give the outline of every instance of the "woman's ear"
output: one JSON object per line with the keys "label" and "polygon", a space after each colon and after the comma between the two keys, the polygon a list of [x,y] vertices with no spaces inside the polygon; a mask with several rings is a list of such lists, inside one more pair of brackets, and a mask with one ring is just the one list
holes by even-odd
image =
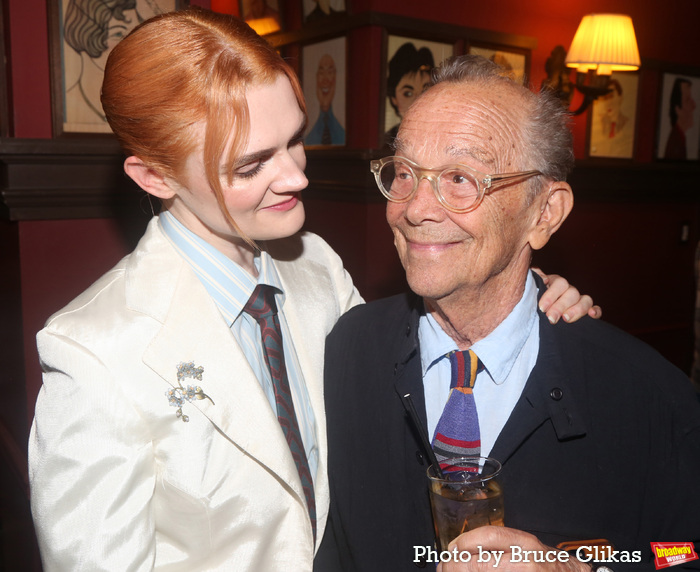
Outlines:
{"label": "woman's ear", "polygon": [[556,181],[549,184],[548,188],[536,198],[535,203],[539,209],[539,216],[535,225],[530,231],[529,238],[529,244],[534,251],[543,248],[553,234],[559,229],[573,208],[573,191],[568,183],[561,181]]}
{"label": "woman's ear", "polygon": [[146,192],[160,199],[165,200],[172,198],[177,193],[171,186],[171,182],[155,170],[147,165],[136,156],[129,156],[124,163],[124,170],[128,176]]}

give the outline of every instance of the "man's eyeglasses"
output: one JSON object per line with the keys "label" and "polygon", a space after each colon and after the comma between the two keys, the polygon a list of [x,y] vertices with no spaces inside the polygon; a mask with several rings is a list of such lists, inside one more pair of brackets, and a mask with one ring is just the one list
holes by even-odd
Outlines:
{"label": "man's eyeglasses", "polygon": [[388,157],[378,160],[372,160],[370,164],[380,191],[390,201],[399,203],[408,202],[413,197],[421,179],[425,178],[429,181],[438,200],[447,210],[461,214],[474,210],[480,205],[485,195],[489,194],[508,181],[522,180],[543,174],[538,170],[501,174],[485,174],[467,166],[458,164],[432,169],[422,168],[410,160],[400,157]]}

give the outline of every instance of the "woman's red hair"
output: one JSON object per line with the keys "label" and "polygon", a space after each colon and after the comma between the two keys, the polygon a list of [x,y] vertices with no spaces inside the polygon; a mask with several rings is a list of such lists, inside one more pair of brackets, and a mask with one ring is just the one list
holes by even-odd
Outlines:
{"label": "woman's red hair", "polygon": [[225,206],[221,182],[221,165],[227,165],[229,182],[237,158],[246,148],[249,126],[249,116],[246,94],[249,87],[272,84],[281,74],[289,79],[301,109],[305,112],[303,93],[296,74],[271,46],[245,23],[233,17],[199,9],[191,9],[159,15],[139,25],[113,49],[106,64],[101,99],[107,120],[126,153],[138,157],[143,163],[163,176],[179,181],[186,158],[195,150],[199,142],[192,128],[197,124],[205,124],[203,151],[206,176],[222,209],[236,231],[240,232]]}

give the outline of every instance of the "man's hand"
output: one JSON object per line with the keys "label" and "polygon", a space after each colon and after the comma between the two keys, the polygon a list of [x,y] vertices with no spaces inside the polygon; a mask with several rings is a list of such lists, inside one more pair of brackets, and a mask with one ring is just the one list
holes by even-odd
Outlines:
{"label": "man's hand", "polygon": [[602,309],[598,306],[593,304],[592,298],[587,295],[583,295],[563,277],[554,274],[546,275],[538,268],[532,268],[543,280],[548,289],[540,297],[539,306],[540,310],[545,313],[552,324],[556,324],[561,317],[567,322],[573,322],[586,315],[596,319],[602,317]]}
{"label": "man's hand", "polygon": [[580,561],[574,556],[543,544],[533,535],[519,530],[503,527],[486,526],[464,533],[449,544],[450,551],[459,554],[465,551],[470,553],[471,557],[467,563],[465,557],[440,563],[437,568],[437,572],[481,572],[503,570],[510,572],[590,572],[590,566]]}

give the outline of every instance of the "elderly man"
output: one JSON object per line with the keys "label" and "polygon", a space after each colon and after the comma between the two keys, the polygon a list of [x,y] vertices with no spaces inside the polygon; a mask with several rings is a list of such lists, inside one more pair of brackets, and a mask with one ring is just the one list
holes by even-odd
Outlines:
{"label": "elderly man", "polygon": [[[573,206],[572,190],[564,180],[574,161],[566,112],[555,98],[533,93],[500,74],[499,67],[481,58],[467,56],[445,63],[435,76],[436,82],[407,112],[397,136],[395,157],[372,162],[379,187],[389,200],[386,214],[412,292],[352,310],[342,318],[327,340],[326,385],[332,514],[316,564],[318,570],[400,571],[435,567],[438,559],[427,490],[427,454],[401,400],[410,393],[430,439],[437,433],[450,391],[451,362],[465,350],[473,351],[475,417],[457,417],[463,424],[478,420],[473,448],[502,462],[506,528],[488,526],[461,535],[452,547],[474,554],[470,562],[445,562],[441,569],[518,570],[534,567],[554,570],[653,569],[650,542],[700,540],[700,411],[686,376],[640,342],[606,324],[586,318],[572,325],[552,325],[536,307],[543,283],[528,270],[533,250],[542,248],[563,223]],[[614,547],[578,557],[551,551],[560,544],[593,546],[597,538]]]}

